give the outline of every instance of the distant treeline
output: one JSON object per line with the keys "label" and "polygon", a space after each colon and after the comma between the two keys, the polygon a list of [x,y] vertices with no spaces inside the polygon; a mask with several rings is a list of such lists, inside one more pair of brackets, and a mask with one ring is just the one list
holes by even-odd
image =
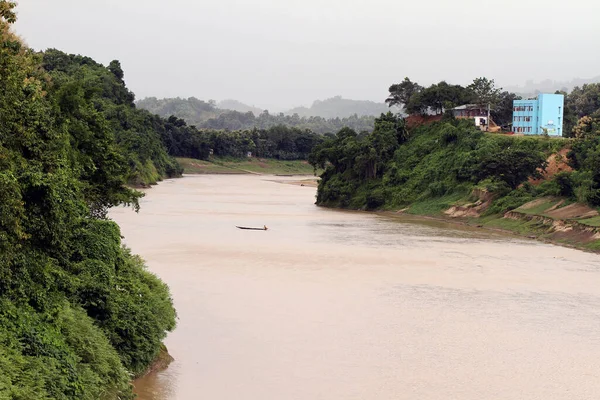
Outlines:
{"label": "distant treeline", "polygon": [[199,130],[192,126],[188,126],[184,120],[172,116],[167,119],[164,128],[159,129],[163,141],[170,155],[181,157],[187,157],[201,159],[208,159],[212,151],[215,156],[226,156],[239,158],[247,156],[248,152],[257,157],[274,158],[283,160],[306,159],[313,148],[324,140],[323,135],[316,134],[307,130],[281,125],[263,129],[236,130],[232,131],[208,129]]}
{"label": "distant treeline", "polygon": [[252,112],[242,113],[235,111],[228,111],[221,114],[217,117],[209,119],[199,126],[203,128],[232,130],[249,129],[257,128],[262,130],[281,125],[310,131],[321,134],[330,133],[334,133],[345,127],[350,127],[355,130],[360,132],[367,131],[372,132],[375,116],[360,116],[355,115],[343,118],[334,118],[326,119],[322,117],[301,117],[297,115],[286,115],[282,113],[275,115],[270,114],[266,111],[256,117]]}
{"label": "distant treeline", "polygon": [[[137,102],[137,106],[165,118],[172,116],[185,120],[188,125],[203,129],[229,130],[266,129],[283,125],[322,134],[327,133],[334,133],[345,127],[350,127],[358,132],[372,130],[375,117],[371,115],[363,116],[355,114],[342,118],[327,118],[316,116],[302,117],[297,114],[290,115],[282,113],[272,114],[265,110],[257,116],[252,111],[243,112],[219,109],[214,101],[206,102],[193,97],[186,99],[175,98],[167,99],[158,99],[151,97]],[[328,106],[328,100],[321,103]],[[351,100],[342,100],[346,102]]]}

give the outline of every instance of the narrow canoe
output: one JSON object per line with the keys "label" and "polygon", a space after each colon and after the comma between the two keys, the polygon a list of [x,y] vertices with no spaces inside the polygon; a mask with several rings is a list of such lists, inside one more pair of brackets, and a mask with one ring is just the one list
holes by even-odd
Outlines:
{"label": "narrow canoe", "polygon": [[239,229],[248,230],[265,230],[265,232],[268,228],[266,226],[259,228],[251,227],[247,227],[235,226]]}

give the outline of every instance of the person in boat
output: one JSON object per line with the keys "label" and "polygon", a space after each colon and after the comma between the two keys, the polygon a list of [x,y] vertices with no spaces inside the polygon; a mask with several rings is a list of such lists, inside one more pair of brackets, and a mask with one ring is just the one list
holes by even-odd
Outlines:
{"label": "person in boat", "polygon": [[268,230],[267,226],[265,225],[264,224],[264,229],[265,231]]}

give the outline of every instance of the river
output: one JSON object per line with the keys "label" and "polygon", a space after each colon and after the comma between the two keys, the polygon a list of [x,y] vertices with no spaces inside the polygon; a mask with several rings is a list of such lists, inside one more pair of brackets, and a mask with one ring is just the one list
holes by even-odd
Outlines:
{"label": "river", "polygon": [[[314,206],[315,188],[273,182],[280,177],[199,175],[166,181],[147,191],[138,214],[126,208],[112,209],[110,216],[121,225],[126,244],[146,260],[150,270],[160,276],[170,287],[178,313],[178,326],[164,341],[175,360],[168,369],[134,382],[141,400],[372,400],[597,399],[600,395],[600,260],[597,255],[486,231],[413,218],[324,209]],[[235,225],[258,226],[268,225],[269,231],[242,231]]]}

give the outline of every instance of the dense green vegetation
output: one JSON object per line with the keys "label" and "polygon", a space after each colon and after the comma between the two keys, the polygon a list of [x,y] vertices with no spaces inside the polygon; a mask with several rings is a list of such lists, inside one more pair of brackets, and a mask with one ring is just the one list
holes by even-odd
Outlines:
{"label": "dense green vegetation", "polygon": [[[470,121],[458,120],[448,117],[439,122],[420,126],[408,132],[403,119],[389,114],[376,120],[374,132],[368,135],[360,135],[349,129],[343,129],[336,136],[315,147],[309,158],[312,165],[325,169],[318,189],[317,204],[335,207],[359,209],[399,209],[412,205],[437,212],[461,200],[467,200],[476,187],[494,195],[495,199],[487,213],[499,213],[512,209],[540,196],[561,196],[594,206],[600,206],[600,125],[594,123],[588,134],[579,139],[551,139],[547,137],[519,137],[485,133],[474,127]],[[529,184],[529,178],[539,178],[549,156],[565,147],[569,148],[568,163],[574,170],[570,172],[562,172],[536,186]]]}
{"label": "dense green vegetation", "polygon": [[317,204],[342,207],[375,209],[380,208],[400,208],[419,201],[456,194],[467,196],[475,185],[484,185],[497,193],[510,193],[529,177],[538,175],[537,169],[544,166],[547,156],[558,147],[564,144],[558,141],[508,137],[501,135],[487,134],[474,127],[470,121],[458,121],[450,119],[427,126],[421,126],[410,132],[406,130],[403,120],[390,114],[377,119],[372,135],[360,136],[348,129],[340,131],[335,139],[331,139],[316,147],[310,158],[312,165],[326,167],[317,196]]}
{"label": "dense green vegetation", "polygon": [[[135,96],[125,87],[123,72],[118,61],[113,61],[107,68],[87,57],[76,55],[69,55],[54,49],[43,52],[43,67],[50,75],[52,82],[50,93],[58,109],[57,114],[71,134],[72,145],[76,146],[92,163],[106,165],[119,165],[126,175],[126,181],[136,185],[147,185],[155,183],[164,177],[168,177],[180,175],[181,169],[173,158],[167,155],[159,132],[164,130],[165,121],[143,110],[136,109],[133,101]],[[111,158],[102,150],[104,145],[98,139],[99,130],[110,141],[116,141],[116,151],[120,154],[111,154]],[[87,174],[103,172],[101,167],[94,173],[88,168],[81,172]],[[109,176],[115,175],[115,171],[103,171]]]}
{"label": "dense green vegetation", "polygon": [[[296,113],[288,114],[281,113],[271,114],[265,110],[258,114],[251,111],[242,112],[234,110],[219,109],[214,101],[205,102],[192,97],[187,99],[165,99],[147,98],[137,102],[138,107],[147,110],[164,118],[174,116],[185,121],[187,125],[193,126],[200,129],[223,130],[233,131],[258,129],[263,130],[279,126],[304,130],[322,134],[336,132],[344,127],[350,127],[358,131],[370,131],[373,126],[374,117],[370,114],[361,116],[357,113],[348,115],[344,117],[301,116]],[[326,106],[330,104],[330,99],[321,103]],[[385,111],[385,107],[376,106],[376,109]],[[344,102],[351,102],[356,103],[356,101],[340,99]]]}
{"label": "dense green vegetation", "polygon": [[159,352],[162,338],[175,326],[175,315],[168,289],[159,279],[146,270],[141,260],[122,247],[119,226],[105,219],[107,208],[121,204],[136,205],[140,194],[124,186],[129,181],[149,182],[144,178],[177,173],[177,167],[161,148],[159,137],[147,127],[145,117],[132,106],[133,95],[124,88],[122,71],[115,61],[107,69],[87,58],[70,56],[51,50],[42,55],[29,50],[9,28],[15,22],[14,3],[1,0],[0,6],[0,105],[0,269],[0,399],[133,399],[130,383],[132,376],[143,372]]}
{"label": "dense green vegetation", "polygon": [[259,129],[232,131],[205,129],[199,130],[192,126],[187,126],[184,120],[171,116],[160,131],[163,142],[171,155],[178,157],[186,157],[207,160],[212,149],[214,156],[227,157],[246,158],[248,152],[257,157],[287,160],[307,159],[308,155],[315,145],[323,141],[323,136],[308,131],[281,125],[265,129]]}
{"label": "dense green vegetation", "polygon": [[513,101],[521,98],[513,94],[496,88],[494,81],[486,78],[476,78],[471,85],[465,87],[458,85],[453,85],[443,81],[425,88],[406,77],[401,83],[390,85],[389,90],[389,96],[385,102],[390,106],[402,106],[408,114],[426,114],[430,113],[441,114],[446,110],[466,104],[476,104],[484,108],[490,106],[492,119],[498,126],[505,126],[512,123]]}
{"label": "dense green vegetation", "polygon": [[[465,104],[476,104],[484,108],[490,106],[492,119],[497,125],[502,126],[508,130],[512,121],[513,107],[513,101],[522,98],[514,94],[495,87],[494,81],[486,78],[476,78],[469,86],[452,85],[443,81],[425,88],[406,77],[401,83],[394,84],[389,87],[389,95],[385,102],[391,106],[402,106],[408,114],[442,114],[446,110]],[[557,94],[563,94],[565,98],[563,137],[580,137],[595,130],[592,124],[600,124],[600,83],[591,83],[578,87],[574,87],[572,92],[556,91]]]}

